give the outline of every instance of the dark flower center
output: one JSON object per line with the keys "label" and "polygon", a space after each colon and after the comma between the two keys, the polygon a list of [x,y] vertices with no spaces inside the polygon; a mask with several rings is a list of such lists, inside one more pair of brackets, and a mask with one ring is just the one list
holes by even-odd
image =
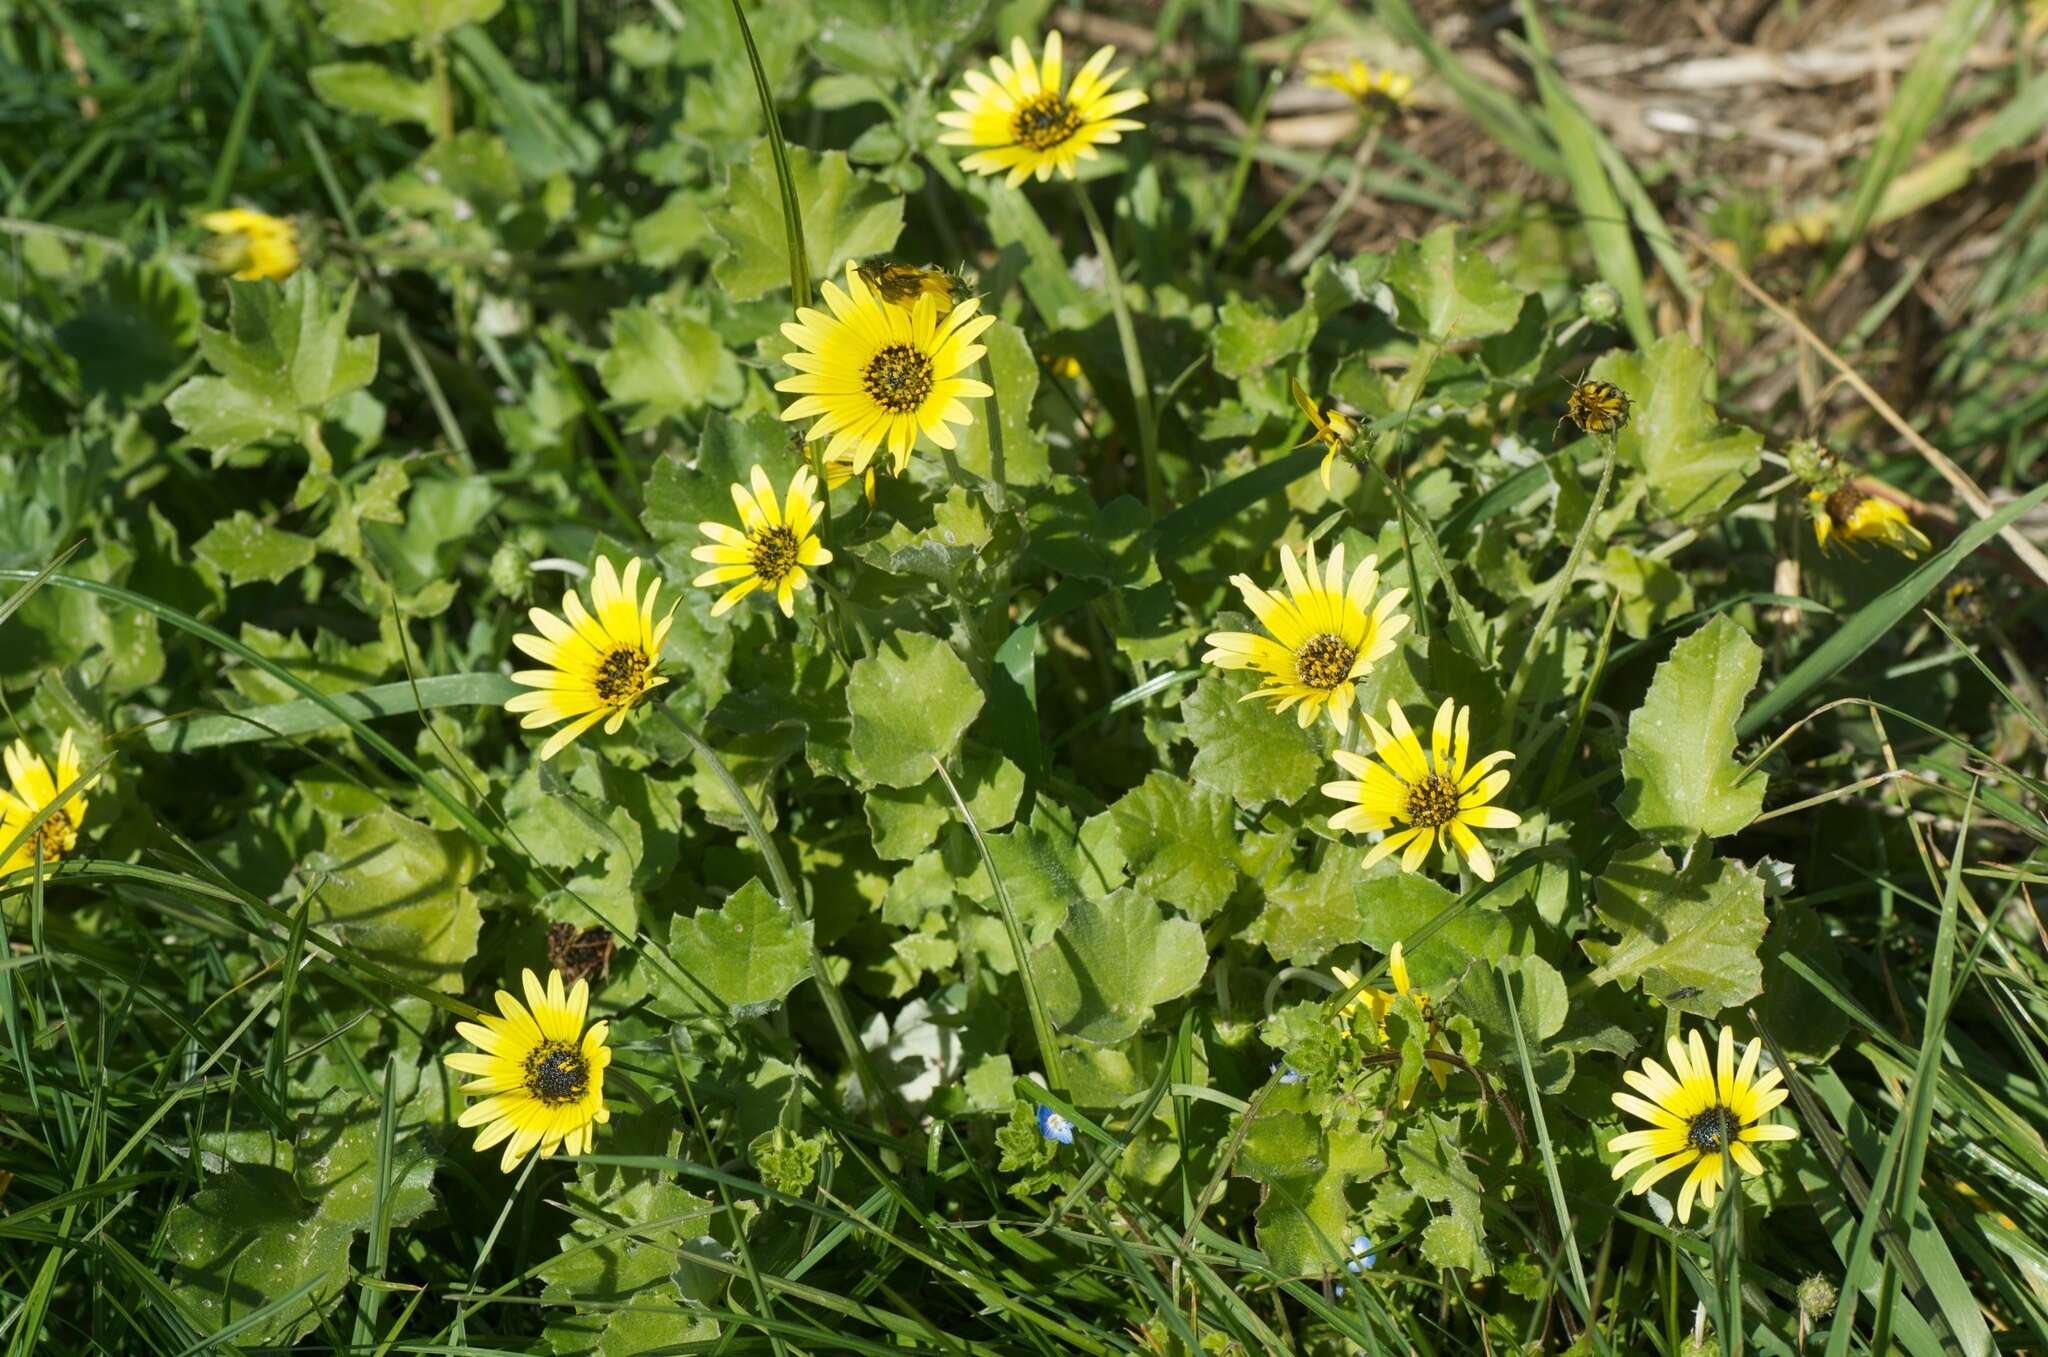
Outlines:
{"label": "dark flower center", "polygon": [[1568,405],[1568,417],[1583,431],[1595,433],[1610,433],[1626,422],[1628,400],[1623,392],[1611,383],[1595,381],[1579,384],[1573,388]]}
{"label": "dark flower center", "polygon": [[1299,647],[1296,653],[1297,677],[1302,684],[1311,688],[1328,691],[1348,679],[1356,656],[1356,650],[1336,635],[1321,633],[1311,637]]}
{"label": "dark flower center", "polygon": [[1704,1154],[1719,1153],[1734,1141],[1740,1129],[1739,1121],[1727,1107],[1717,1105],[1693,1116],[1687,1128],[1687,1141],[1690,1146]]}
{"label": "dark flower center", "polygon": [[585,1096],[589,1081],[589,1065],[579,1048],[564,1042],[549,1040],[534,1048],[525,1061],[525,1088],[535,1098],[546,1105],[557,1106],[579,1101]]}
{"label": "dark flower center", "polygon": [[893,414],[909,414],[920,408],[933,387],[933,368],[929,359],[910,345],[898,343],[885,347],[868,362],[863,377],[865,392],[878,404]]}
{"label": "dark flower center", "polygon": [[617,705],[634,700],[645,690],[645,682],[650,666],[650,659],[636,647],[619,647],[607,654],[599,665],[593,685],[600,700],[608,704]]}
{"label": "dark flower center", "polygon": [[32,853],[39,851],[44,863],[55,863],[76,845],[76,834],[73,822],[65,810],[56,810],[51,813],[31,838],[29,844]]}
{"label": "dark flower center", "polygon": [[1852,486],[1844,485],[1828,496],[1824,506],[1837,528],[1848,529],[1854,524],[1856,512],[1867,497]]}
{"label": "dark flower center", "polygon": [[763,583],[772,586],[777,584],[796,567],[799,545],[795,534],[787,526],[775,526],[761,529],[751,539],[751,567]]}
{"label": "dark flower center", "polygon": [[1015,141],[1038,151],[1048,150],[1068,140],[1080,127],[1081,119],[1078,109],[1058,93],[1046,91],[1031,97],[1020,105],[1013,116],[1013,134]]}
{"label": "dark flower center", "polygon": [[1410,822],[1420,827],[1434,829],[1450,822],[1457,816],[1460,806],[1460,797],[1456,784],[1443,773],[1432,773],[1408,787],[1406,809]]}

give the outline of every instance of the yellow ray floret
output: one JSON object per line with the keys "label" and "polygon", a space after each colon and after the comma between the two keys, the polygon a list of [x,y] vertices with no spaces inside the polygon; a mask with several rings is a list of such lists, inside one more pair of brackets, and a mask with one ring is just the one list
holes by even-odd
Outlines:
{"label": "yellow ray floret", "polygon": [[995,319],[979,313],[978,299],[962,299],[941,316],[935,295],[922,292],[909,309],[890,304],[870,289],[856,264],[848,263],[845,290],[828,279],[820,289],[830,313],[803,307],[781,330],[798,348],[783,357],[798,374],[778,382],[775,389],[800,396],[781,413],[784,421],[814,419],[804,437],[813,440],[830,434],[825,456],[829,463],[851,458],[854,473],[864,473],[878,450],[886,444],[899,474],[906,469],[920,433],[941,449],[955,449],[958,437],[950,425],[971,426],[974,416],[963,400],[990,396],[991,388],[979,380],[958,375],[982,357],[986,349],[974,342]]}
{"label": "yellow ray floret", "polygon": [[1323,68],[1312,73],[1309,78],[1310,84],[1340,91],[1350,97],[1364,113],[1382,117],[1408,104],[1414,87],[1414,79],[1405,73],[1386,69],[1377,69],[1354,57],[1347,65]]}
{"label": "yellow ray floret", "polygon": [[1044,183],[1056,171],[1073,180],[1077,160],[1098,158],[1098,146],[1120,142],[1122,132],[1141,129],[1142,123],[1120,116],[1147,101],[1142,90],[1113,90],[1126,71],[1107,69],[1116,54],[1111,46],[1100,47],[1068,84],[1063,85],[1063,52],[1060,32],[1047,33],[1041,60],[1035,62],[1021,38],[1013,40],[1011,58],[994,57],[990,64],[992,76],[973,69],[963,75],[967,88],[951,92],[958,109],[940,113],[937,120],[948,129],[938,139],[944,144],[982,148],[961,161],[962,169],[986,175],[1006,174],[1012,188],[1031,176]]}
{"label": "yellow ray floret", "polygon": [[1640,1096],[1618,1092],[1611,1096],[1617,1108],[1651,1124],[1653,1129],[1626,1132],[1608,1141],[1607,1152],[1622,1155],[1611,1171],[1616,1181],[1641,1168],[1629,1191],[1639,1195],[1670,1173],[1690,1169],[1676,1199],[1676,1220],[1686,1223],[1695,1198],[1710,1211],[1726,1178],[1725,1162],[1732,1160],[1746,1175],[1757,1176],[1764,1170],[1751,1145],[1797,1138],[1796,1127],[1761,1120],[1787,1098],[1779,1069],[1756,1076],[1763,1043],[1753,1038],[1737,1064],[1733,1032],[1725,1026],[1720,1032],[1717,1062],[1710,1064],[1705,1043],[1696,1029],[1683,1044],[1676,1035],[1667,1042],[1670,1069],[1649,1057],[1640,1070],[1625,1070],[1623,1078]]}
{"label": "yellow ray floret", "polygon": [[[4,765],[11,789],[0,789],[0,851],[26,832],[22,842],[0,862],[0,876],[36,866],[38,855],[46,868],[76,850],[79,830],[85,822],[88,804],[83,793],[98,782],[97,776],[83,783],[63,805],[55,806],[61,793],[80,780],[81,762],[73,732],[67,731],[60,741],[55,770],[24,741],[15,741],[4,750]],[[31,833],[30,827],[46,808],[57,806]]]}
{"label": "yellow ray floret", "polygon": [[770,592],[784,616],[793,616],[793,595],[809,586],[807,571],[834,559],[813,531],[820,516],[815,500],[816,478],[809,469],[801,469],[793,476],[785,503],[779,504],[766,473],[757,464],[751,472],[751,488],[733,482],[731,493],[740,518],[739,529],[709,520],[698,527],[712,542],[693,549],[693,559],[713,565],[694,579],[695,586],[732,585],[712,607],[712,616],[720,616],[752,591]]}
{"label": "yellow ray floret", "polygon": [[1298,704],[1298,723],[1306,729],[1325,708],[1337,732],[1347,731],[1357,681],[1391,651],[1409,619],[1397,610],[1408,591],[1394,588],[1373,602],[1379,583],[1375,556],[1368,556],[1345,581],[1343,547],[1336,548],[1320,572],[1312,543],[1302,549],[1301,563],[1283,546],[1281,556],[1286,592],[1267,592],[1242,574],[1231,580],[1269,635],[1223,631],[1207,635],[1204,660],[1226,669],[1252,669],[1265,674],[1260,687],[1245,697],[1270,701],[1278,713]]}
{"label": "yellow ray floret", "polygon": [[521,976],[526,1003],[501,989],[496,996],[499,1015],[480,1014],[478,1022],[457,1024],[460,1035],[478,1050],[444,1056],[446,1066],[475,1077],[461,1087],[464,1094],[483,1098],[464,1109],[457,1124],[466,1128],[483,1126],[474,1146],[479,1152],[505,1142],[500,1169],[511,1173],[531,1151],[548,1158],[559,1148],[574,1156],[591,1150],[595,1125],[608,1122],[610,1114],[603,1101],[603,1077],[612,1055],[606,1044],[607,1024],[601,1021],[584,1028],[589,1002],[589,982],[580,978],[566,993],[561,975],[551,971],[545,988],[531,968]]}
{"label": "yellow ray floret", "polygon": [[565,593],[561,617],[534,607],[528,615],[539,634],[515,634],[513,644],[547,668],[514,672],[512,680],[535,690],[516,695],[504,704],[509,712],[522,713],[522,728],[533,729],[570,722],[550,736],[539,753],[542,761],[552,757],[599,720],[606,720],[606,734],[616,733],[629,711],[650,691],[668,681],[655,671],[676,605],[657,620],[655,610],[660,580],[650,580],[643,596],[637,589],[643,562],[632,558],[620,577],[607,557],[599,557],[594,568],[589,609],[573,588]]}
{"label": "yellow ray floret", "polygon": [[[1434,1008],[1427,993],[1412,987],[1401,943],[1395,942],[1388,958],[1388,971],[1395,988],[1392,993],[1374,988],[1363,989],[1345,1005],[1344,1015],[1355,1031],[1360,1019],[1369,1017],[1381,1047],[1390,1041],[1384,1024],[1398,997],[1410,997],[1422,1012],[1427,1028],[1425,1039],[1425,1062],[1439,1089],[1444,1087],[1448,1074],[1455,1066],[1434,1057],[1436,1053],[1447,1049],[1442,1040]],[[1358,977],[1344,968],[1332,967],[1332,976],[1347,990],[1358,983]]]}
{"label": "yellow ray floret", "polygon": [[1430,751],[1425,751],[1397,702],[1388,702],[1391,732],[1368,715],[1366,721],[1380,764],[1345,750],[1333,751],[1338,764],[1357,779],[1326,783],[1324,794],[1356,804],[1329,817],[1333,830],[1391,830],[1368,854],[1362,866],[1368,867],[1400,850],[1402,871],[1417,871],[1433,847],[1456,848],[1480,879],[1491,881],[1496,871],[1490,854],[1474,833],[1474,829],[1510,829],[1521,823],[1519,814],[1491,804],[1511,780],[1508,772],[1495,766],[1514,757],[1510,751],[1498,751],[1468,765],[1470,711],[1447,698],[1436,713]]}
{"label": "yellow ray floret", "polygon": [[206,252],[218,265],[243,280],[288,278],[302,263],[296,226],[289,220],[241,207],[206,213],[199,219],[202,226],[216,236]]}
{"label": "yellow ray floret", "polygon": [[1316,442],[1322,442],[1327,449],[1320,466],[1321,483],[1326,491],[1331,490],[1331,467],[1336,458],[1353,444],[1358,434],[1358,426],[1333,406],[1327,409],[1320,409],[1307,391],[1298,380],[1290,380],[1294,399],[1310,421],[1314,432],[1300,447]]}
{"label": "yellow ray floret", "polygon": [[1914,526],[1907,512],[1892,501],[1866,495],[1852,485],[1844,484],[1829,494],[1815,489],[1807,495],[1818,546],[1826,553],[1838,542],[1850,556],[1861,559],[1858,544],[1873,544],[1894,550],[1909,559],[1917,559],[1919,555],[1932,549],[1932,542]]}

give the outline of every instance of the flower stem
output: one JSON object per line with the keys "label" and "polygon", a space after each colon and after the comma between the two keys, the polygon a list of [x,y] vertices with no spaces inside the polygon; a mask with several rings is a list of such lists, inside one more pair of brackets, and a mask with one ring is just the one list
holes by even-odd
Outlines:
{"label": "flower stem", "polygon": [[1306,269],[1328,245],[1361,192],[1367,169],[1374,157],[1381,135],[1381,129],[1376,123],[1360,142],[1353,159],[1351,172],[1337,198],[1308,238],[1290,254],[1283,266],[1283,273],[1294,274]]}
{"label": "flower stem", "polygon": [[451,140],[454,134],[454,108],[450,64],[443,41],[436,39],[430,46],[430,55],[435,91],[435,140],[442,143]]}
{"label": "flower stem", "polygon": [[1104,268],[1105,285],[1117,328],[1136,415],[1139,450],[1145,478],[1148,507],[1156,517],[1165,513],[1164,487],[1158,464],[1156,420],[1143,360],[1117,262],[1109,236],[1085,188],[1077,183],[1074,192]]}
{"label": "flower stem", "polygon": [[1611,483],[1617,457],[1615,439],[1610,434],[1602,439],[1605,449],[1600,480],[1566,562],[1548,597],[1513,676],[1506,699],[1506,723],[1511,730],[1514,726],[1521,696],[1534,667],[1542,643],[1552,625],[1584,556]]}

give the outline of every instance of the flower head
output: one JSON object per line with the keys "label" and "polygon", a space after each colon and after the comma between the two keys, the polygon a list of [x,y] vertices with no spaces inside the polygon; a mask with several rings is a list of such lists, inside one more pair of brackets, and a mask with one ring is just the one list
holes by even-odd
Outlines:
{"label": "flower head", "polygon": [[808,467],[795,472],[784,503],[779,504],[764,470],[757,464],[751,471],[752,489],[734,482],[730,490],[742,524],[738,530],[720,522],[701,522],[699,528],[713,542],[693,549],[693,559],[714,565],[692,581],[697,586],[733,584],[712,608],[712,616],[719,616],[756,589],[771,593],[784,616],[793,616],[793,593],[809,588],[806,568],[827,564],[834,558],[813,531],[820,515],[813,498],[817,480]]}
{"label": "flower head", "polygon": [[1691,1167],[1675,1203],[1678,1222],[1686,1222],[1695,1196],[1710,1211],[1724,1182],[1727,1159],[1753,1177],[1764,1171],[1751,1145],[1795,1139],[1795,1127],[1761,1120],[1787,1098],[1777,1068],[1756,1077],[1762,1042],[1753,1038],[1737,1066],[1733,1031],[1721,1028],[1717,1061],[1710,1066],[1706,1045],[1696,1029],[1684,1044],[1674,1035],[1667,1044],[1670,1070],[1648,1057],[1640,1070],[1624,1070],[1623,1079],[1642,1096],[1616,1092],[1611,1098],[1619,1109],[1652,1124],[1652,1129],[1626,1132],[1608,1141],[1608,1153],[1626,1154],[1612,1166],[1616,1181],[1642,1168],[1629,1190],[1639,1195],[1670,1173]]}
{"label": "flower head", "polygon": [[1508,772],[1495,766],[1514,757],[1510,751],[1498,751],[1468,765],[1470,711],[1447,698],[1436,713],[1430,750],[1426,754],[1397,702],[1388,702],[1391,733],[1367,715],[1366,720],[1380,764],[1345,750],[1333,751],[1337,762],[1358,780],[1329,782],[1321,788],[1326,795],[1358,804],[1330,816],[1332,829],[1393,830],[1366,855],[1365,868],[1402,849],[1401,870],[1416,871],[1434,845],[1455,846],[1482,881],[1494,879],[1494,862],[1472,830],[1513,828],[1521,823],[1519,814],[1491,804],[1509,782]]}
{"label": "flower head", "polygon": [[1357,681],[1393,649],[1409,618],[1397,610],[1408,591],[1397,587],[1373,602],[1379,583],[1376,556],[1368,556],[1345,581],[1342,545],[1333,550],[1324,570],[1319,571],[1312,543],[1303,548],[1300,564],[1286,547],[1280,552],[1286,593],[1268,593],[1243,574],[1231,579],[1270,637],[1240,632],[1214,632],[1205,638],[1210,648],[1202,658],[1225,669],[1255,669],[1266,675],[1259,688],[1245,696],[1273,702],[1276,713],[1298,704],[1298,723],[1306,729],[1326,706],[1336,731],[1346,732]]}
{"label": "flower head", "polygon": [[783,323],[783,334],[799,347],[783,358],[798,374],[778,382],[775,389],[800,395],[781,415],[790,422],[816,416],[805,437],[813,439],[831,434],[826,453],[828,462],[850,457],[854,473],[863,473],[885,441],[899,474],[906,469],[920,432],[943,450],[958,446],[952,425],[970,426],[974,417],[962,399],[988,397],[992,389],[980,380],[958,376],[986,352],[975,340],[995,319],[978,313],[978,299],[962,299],[941,315],[935,295],[924,291],[908,309],[884,300],[862,279],[858,264],[848,263],[845,290],[827,279],[821,289],[830,313],[801,307],[797,321]]}
{"label": "flower head", "polygon": [[300,267],[301,256],[297,231],[291,220],[248,209],[236,208],[206,213],[199,219],[202,226],[214,235],[205,252],[217,265],[243,280],[269,279],[284,280]]}
{"label": "flower head", "polygon": [[1074,1138],[1074,1128],[1071,1121],[1047,1105],[1040,1104],[1036,1109],[1036,1119],[1039,1131],[1043,1139],[1071,1146]]}
{"label": "flower head", "polygon": [[1362,1234],[1355,1237],[1350,1248],[1351,1258],[1345,1265],[1348,1272],[1358,1275],[1376,1265],[1376,1254],[1374,1245],[1368,1236]]}
{"label": "flower head", "polygon": [[[82,783],[63,805],[56,805],[60,794],[80,781],[81,762],[73,732],[67,731],[60,741],[54,773],[48,763],[24,741],[16,740],[4,750],[4,765],[12,790],[0,789],[0,851],[26,832],[20,844],[0,860],[0,876],[36,866],[38,859],[48,868],[76,849],[79,830],[85,820],[88,803],[83,793],[98,783],[97,776]],[[27,832],[46,808],[54,807],[32,832]]]}
{"label": "flower head", "polygon": [[594,571],[589,610],[573,588],[565,592],[562,618],[535,607],[528,614],[539,634],[520,633],[512,638],[515,646],[548,668],[514,672],[512,680],[535,690],[516,695],[505,703],[507,712],[523,713],[522,728],[534,729],[569,721],[541,747],[540,759],[548,760],[599,720],[607,720],[606,734],[616,733],[629,711],[650,691],[668,681],[655,671],[677,605],[656,621],[655,610],[660,580],[649,581],[644,596],[637,593],[642,561],[631,559],[620,577],[607,557],[599,556]]}
{"label": "flower head", "polygon": [[[1449,1063],[1431,1058],[1433,1053],[1445,1049],[1439,1032],[1435,1010],[1426,992],[1413,988],[1401,944],[1396,942],[1388,955],[1388,972],[1394,986],[1393,993],[1373,988],[1363,989],[1345,1005],[1344,1015],[1355,1031],[1359,1016],[1370,1016],[1379,1044],[1385,1046],[1389,1041],[1385,1020],[1399,998],[1409,997],[1422,1012],[1427,1029],[1424,1039],[1425,1062],[1439,1089],[1443,1088],[1452,1067]],[[1358,976],[1344,968],[1332,967],[1332,976],[1347,990],[1358,983]]]}
{"label": "flower head", "polygon": [[1327,451],[1320,465],[1321,481],[1326,492],[1331,488],[1331,467],[1336,458],[1351,446],[1358,434],[1358,425],[1333,406],[1326,410],[1320,409],[1300,381],[1290,381],[1295,401],[1308,417],[1314,432],[1301,446],[1316,442],[1325,444]]}
{"label": "flower head", "polygon": [[1347,65],[1323,68],[1310,73],[1309,84],[1339,91],[1350,97],[1362,113],[1375,118],[1390,116],[1409,103],[1414,86],[1414,79],[1405,73],[1386,69],[1377,69],[1354,57]]}
{"label": "flower head", "polygon": [[612,1055],[606,1044],[607,1023],[601,1021],[584,1028],[589,998],[588,981],[580,979],[565,993],[561,975],[551,971],[545,989],[531,968],[522,975],[526,1004],[502,989],[495,996],[501,1016],[480,1014],[478,1023],[458,1023],[458,1032],[479,1051],[444,1056],[448,1067],[477,1077],[461,1087],[465,1095],[489,1095],[465,1108],[457,1123],[464,1128],[484,1126],[474,1145],[479,1152],[506,1140],[500,1168],[509,1173],[535,1148],[544,1159],[561,1147],[572,1156],[590,1151],[594,1125],[609,1121],[610,1113],[603,1103],[603,1077]]}
{"label": "flower head", "polygon": [[1583,432],[1603,436],[1615,433],[1628,423],[1632,408],[1632,399],[1614,383],[1596,380],[1572,384],[1565,414],[1558,423],[1560,428],[1568,421]]}
{"label": "flower head", "polygon": [[938,315],[943,318],[967,293],[967,282],[959,276],[935,267],[923,267],[881,259],[869,259],[857,264],[856,271],[872,292],[886,302],[908,311],[914,311],[917,300],[926,295],[933,297]]}
{"label": "flower head", "polygon": [[1827,553],[1837,541],[1850,556],[1861,559],[1857,544],[1874,544],[1889,548],[1912,560],[1933,547],[1931,541],[1914,526],[1905,510],[1893,502],[1867,495],[1846,482],[1829,494],[1814,489],[1807,495],[1818,546]]}
{"label": "flower head", "polygon": [[1098,158],[1098,145],[1119,142],[1123,132],[1141,129],[1142,123],[1119,116],[1147,101],[1143,91],[1111,89],[1126,72],[1106,70],[1116,54],[1111,46],[1100,47],[1068,84],[1063,85],[1062,38],[1057,30],[1046,35],[1042,59],[1035,63],[1021,38],[1013,40],[1011,59],[993,58],[989,66],[995,78],[973,69],[964,74],[967,89],[951,92],[958,110],[939,113],[937,120],[949,130],[939,136],[940,143],[983,148],[961,161],[965,170],[988,175],[1007,173],[1011,188],[1034,175],[1042,183],[1056,170],[1073,180],[1076,160]]}

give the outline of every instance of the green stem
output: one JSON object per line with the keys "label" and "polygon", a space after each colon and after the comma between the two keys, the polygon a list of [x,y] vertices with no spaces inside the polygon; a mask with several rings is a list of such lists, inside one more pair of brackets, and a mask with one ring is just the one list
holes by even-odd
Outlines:
{"label": "green stem", "polygon": [[1308,238],[1289,255],[1283,266],[1283,271],[1288,274],[1298,273],[1307,267],[1327,246],[1362,190],[1367,169],[1374,156],[1381,137],[1381,128],[1376,122],[1363,138],[1354,154],[1351,171],[1337,198]]}
{"label": "green stem", "polygon": [[1534,667],[1540,647],[1555,619],[1583,558],[1594,531],[1597,518],[1609,489],[1617,459],[1616,444],[1611,435],[1604,439],[1605,451],[1600,478],[1593,499],[1563,568],[1547,599],[1514,674],[1507,694],[1505,716],[1508,729],[1514,729],[1520,698]]}
{"label": "green stem", "polygon": [[[707,768],[739,809],[747,830],[766,866],[777,897],[785,907],[807,922],[810,916],[806,904],[753,803],[714,748],[664,702],[654,706],[683,737],[703,766]],[[897,1102],[896,1090],[877,1079],[864,1047],[858,1039],[843,995],[831,976],[822,950],[814,946],[810,954],[811,973],[839,1040],[861,1084],[866,1105],[878,1129],[889,1133],[884,1101]]]}
{"label": "green stem", "polygon": [[1145,478],[1148,505],[1156,518],[1165,512],[1165,492],[1158,464],[1156,419],[1147,378],[1119,268],[1109,236],[1084,186],[1075,184],[1075,194],[1104,269],[1104,280],[1120,341],[1138,427],[1139,450]]}
{"label": "green stem", "polygon": [[435,92],[436,142],[446,142],[454,136],[454,108],[450,64],[443,42],[437,39],[429,46]]}

